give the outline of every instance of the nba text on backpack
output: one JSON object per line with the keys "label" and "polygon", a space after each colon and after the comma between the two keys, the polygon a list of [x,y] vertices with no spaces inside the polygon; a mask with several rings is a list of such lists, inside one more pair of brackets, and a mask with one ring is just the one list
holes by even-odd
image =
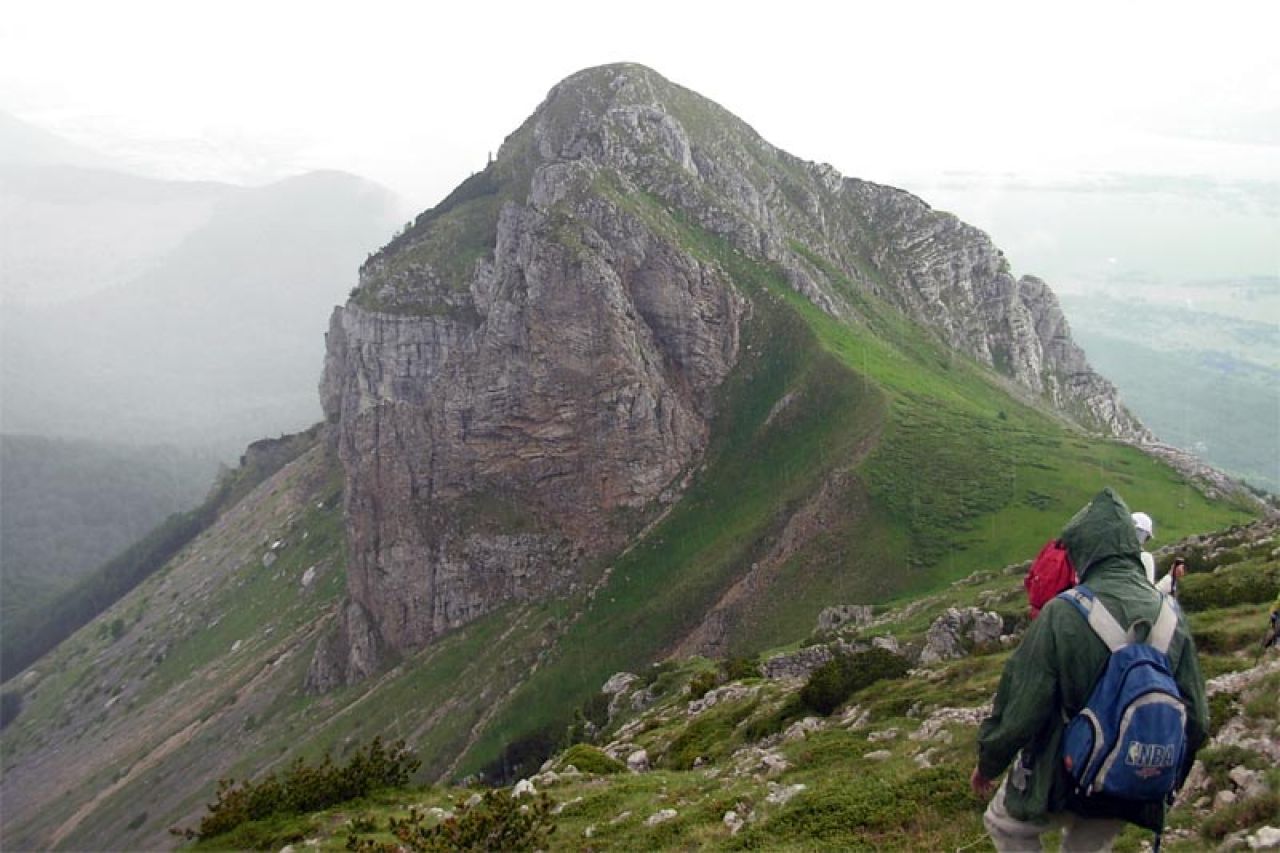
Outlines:
{"label": "nba text on backpack", "polygon": [[1060,540],[1055,539],[1045,544],[1033,562],[1030,569],[1024,579],[1024,586],[1026,590],[1030,607],[1030,618],[1035,619],[1041,609],[1058,594],[1075,586],[1078,581],[1077,573],[1069,558],[1067,549]]}
{"label": "nba text on backpack", "polygon": [[1167,653],[1177,626],[1177,614],[1169,599],[1163,597],[1159,615],[1145,643],[1136,642],[1131,629],[1126,633],[1088,587],[1083,584],[1058,596],[1074,604],[1112,653],[1082,710],[1068,723],[1063,742],[1063,762],[1074,783],[1077,796],[1107,796],[1130,800],[1156,801],[1169,798],[1177,788],[1186,750],[1186,705],[1170,669]]}

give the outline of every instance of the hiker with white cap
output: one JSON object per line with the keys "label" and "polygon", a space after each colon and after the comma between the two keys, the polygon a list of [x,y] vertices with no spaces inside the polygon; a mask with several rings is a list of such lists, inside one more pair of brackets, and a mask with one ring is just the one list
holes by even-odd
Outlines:
{"label": "hiker with white cap", "polygon": [[[1144,546],[1149,539],[1153,538],[1154,532],[1152,519],[1147,513],[1139,511],[1131,513],[1140,546]],[[1148,582],[1154,586],[1156,582],[1155,574],[1156,568],[1153,556],[1143,547],[1140,557]]]}

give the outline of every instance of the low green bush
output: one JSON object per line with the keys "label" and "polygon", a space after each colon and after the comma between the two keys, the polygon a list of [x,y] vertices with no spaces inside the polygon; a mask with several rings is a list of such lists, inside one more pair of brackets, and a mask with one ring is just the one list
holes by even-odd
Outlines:
{"label": "low green bush", "polygon": [[760,676],[760,662],[758,657],[738,657],[724,660],[720,662],[720,668],[725,681],[737,681],[749,678],[756,678]]}
{"label": "low green bush", "polygon": [[800,693],[801,702],[807,707],[824,716],[828,716],[858,691],[880,680],[900,678],[908,671],[909,665],[905,658],[879,647],[851,655],[838,655],[814,671]]}
{"label": "low green bush", "polygon": [[308,765],[300,758],[294,761],[281,776],[270,775],[258,782],[237,783],[230,778],[219,780],[216,799],[196,829],[174,829],[173,833],[189,838],[208,839],[228,832],[246,823],[276,816],[312,812],[364,796],[379,788],[403,786],[422,763],[406,749],[403,740],[385,748],[380,737],[376,737],[365,748],[358,750],[347,764],[337,767],[327,755],[318,765]]}
{"label": "low green bush", "polygon": [[717,686],[719,680],[715,671],[704,671],[698,673],[690,680],[689,687],[689,700],[697,700],[703,698],[708,692]]}
{"label": "low green bush", "polygon": [[1274,563],[1267,564],[1245,563],[1220,568],[1212,573],[1189,574],[1179,583],[1178,598],[1184,610],[1193,611],[1230,607],[1241,604],[1263,604],[1274,600],[1280,589],[1280,564]]}
{"label": "low green bush", "polygon": [[562,769],[568,766],[572,765],[582,772],[602,775],[618,773],[627,770],[626,765],[597,748],[586,744],[575,744],[563,753],[557,762],[558,766]]}

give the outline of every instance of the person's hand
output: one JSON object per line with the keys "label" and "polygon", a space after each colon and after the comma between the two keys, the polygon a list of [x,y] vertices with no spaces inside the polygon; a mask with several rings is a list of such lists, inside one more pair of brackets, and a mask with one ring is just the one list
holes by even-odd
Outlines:
{"label": "person's hand", "polygon": [[985,777],[980,773],[979,769],[975,766],[970,779],[971,788],[974,793],[985,799],[990,797],[995,787],[995,782]]}

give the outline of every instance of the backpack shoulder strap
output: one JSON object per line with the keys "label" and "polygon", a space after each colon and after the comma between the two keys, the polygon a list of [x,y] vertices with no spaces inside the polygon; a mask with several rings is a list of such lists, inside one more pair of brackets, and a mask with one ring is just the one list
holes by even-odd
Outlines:
{"label": "backpack shoulder strap", "polygon": [[1058,597],[1069,601],[1079,610],[1095,633],[1107,646],[1110,651],[1114,652],[1131,643],[1128,634],[1119,624],[1102,603],[1087,586],[1082,584],[1070,590],[1064,591]]}
{"label": "backpack shoulder strap", "polygon": [[1177,613],[1167,596],[1162,596],[1160,613],[1148,636],[1147,643],[1160,652],[1167,655],[1177,627],[1178,621]]}

